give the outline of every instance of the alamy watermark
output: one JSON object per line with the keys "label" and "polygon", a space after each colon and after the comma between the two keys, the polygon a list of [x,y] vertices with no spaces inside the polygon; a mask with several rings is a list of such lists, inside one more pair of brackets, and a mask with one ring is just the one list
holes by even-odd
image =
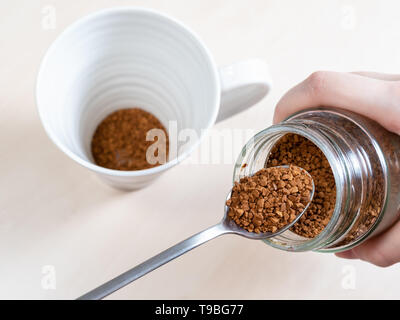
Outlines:
{"label": "alamy watermark", "polygon": [[57,21],[56,8],[51,5],[47,5],[41,9],[42,18],[41,21],[41,25],[43,30],[52,30],[56,29],[57,25]]}
{"label": "alamy watermark", "polygon": [[341,24],[340,22],[341,27],[345,30],[354,30],[357,24],[357,16],[355,7],[350,5],[343,5],[341,9]]}
{"label": "alamy watermark", "polygon": [[54,266],[52,265],[44,265],[41,270],[42,272],[41,285],[42,289],[47,290],[55,290],[56,288],[56,271]]}
{"label": "alamy watermark", "polygon": [[167,153],[167,140],[165,132],[160,129],[153,129],[148,131],[146,135],[146,140],[154,142],[148,148],[146,154],[146,159],[149,164],[163,164],[176,158],[180,159],[191,151],[197,143],[201,142],[196,152],[192,153],[189,159],[183,163],[190,164],[231,164],[235,163],[237,157],[246,143],[252,144],[252,139],[255,133],[255,129],[234,129],[230,128],[218,129],[214,128],[197,130],[188,128],[178,130],[178,125],[176,121],[169,121],[168,126],[169,149]]}
{"label": "alamy watermark", "polygon": [[341,283],[342,288],[346,290],[355,290],[356,288],[356,270],[355,266],[351,265],[346,265],[342,267],[342,273],[343,275]]}

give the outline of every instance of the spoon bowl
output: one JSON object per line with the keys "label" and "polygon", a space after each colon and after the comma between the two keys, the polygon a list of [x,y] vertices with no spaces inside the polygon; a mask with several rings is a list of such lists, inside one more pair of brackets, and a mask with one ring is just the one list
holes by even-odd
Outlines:
{"label": "spoon bowl", "polygon": [[[301,213],[297,215],[295,219],[291,222],[275,232],[268,232],[260,233],[250,232],[239,226],[228,216],[229,211],[229,207],[227,206],[225,200],[224,216],[221,222],[221,225],[232,233],[242,236],[249,239],[261,240],[273,237],[278,235],[284,232],[292,227],[301,217],[305,213],[309,207],[311,203],[314,196],[315,188],[314,182],[310,174],[305,170],[299,167],[297,167],[309,176],[312,184],[312,189],[310,192],[310,198],[307,204]],[[273,168],[289,168],[289,165],[282,166],[277,166]],[[230,199],[232,191],[231,190],[227,196],[226,200]]]}

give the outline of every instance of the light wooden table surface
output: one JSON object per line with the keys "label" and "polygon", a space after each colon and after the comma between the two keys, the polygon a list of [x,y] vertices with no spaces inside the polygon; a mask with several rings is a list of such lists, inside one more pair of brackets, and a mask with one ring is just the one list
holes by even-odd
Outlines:
{"label": "light wooden table surface", "polygon": [[[232,181],[233,164],[207,165],[182,164],[166,173],[152,187],[132,193],[122,193],[105,186],[92,174],[69,159],[50,142],[39,121],[34,98],[35,80],[41,58],[50,44],[64,28],[80,17],[102,8],[124,5],[145,6],[165,12],[184,22],[199,34],[208,45],[218,63],[225,64],[244,58],[259,57],[269,62],[275,85],[271,94],[251,110],[219,124],[216,129],[232,128],[260,130],[270,125],[275,104],[284,92],[315,70],[328,69],[341,71],[362,70],[400,72],[400,2],[396,0],[295,1],[291,0],[190,0],[95,0],[68,1],[64,0],[17,0],[0,2],[0,277],[0,298],[71,299],[78,296],[192,234],[218,221],[222,213],[223,202]],[[283,298],[399,298],[400,271],[398,265],[384,270],[362,262],[341,260],[330,254],[308,253],[288,253],[271,248],[261,242],[249,241],[233,236],[225,236],[196,249],[114,294],[108,298],[131,299],[163,298],[167,299],[226,298],[260,299]],[[55,13],[54,25],[49,25],[46,16]]]}

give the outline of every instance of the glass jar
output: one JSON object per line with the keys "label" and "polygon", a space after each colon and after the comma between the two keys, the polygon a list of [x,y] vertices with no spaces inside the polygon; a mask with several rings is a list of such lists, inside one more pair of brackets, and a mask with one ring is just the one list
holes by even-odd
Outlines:
{"label": "glass jar", "polygon": [[272,126],[256,134],[244,147],[235,165],[234,172],[234,181],[239,181],[242,177],[251,175],[266,166],[269,154],[274,145],[285,135],[291,133],[300,135],[314,143],[323,153],[329,162],[334,176],[336,187],[336,202],[330,221],[320,233],[313,238],[305,238],[289,230],[263,242],[277,248],[290,251],[305,251],[312,250],[326,252],[337,252],[347,250],[358,245],[366,239],[383,231],[395,222],[400,216],[400,137],[388,131],[375,122],[357,114],[342,110],[330,108],[312,108],[292,115],[282,122]]}

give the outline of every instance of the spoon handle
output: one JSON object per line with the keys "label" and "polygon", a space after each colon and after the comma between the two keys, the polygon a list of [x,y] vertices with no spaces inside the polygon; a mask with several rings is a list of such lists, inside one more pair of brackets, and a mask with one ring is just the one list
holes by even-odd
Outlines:
{"label": "spoon handle", "polygon": [[152,271],[187,252],[212,239],[229,232],[220,222],[219,224],[215,225],[184,240],[164,251],[129,270],[89,292],[78,298],[78,300],[96,300],[101,299]]}

